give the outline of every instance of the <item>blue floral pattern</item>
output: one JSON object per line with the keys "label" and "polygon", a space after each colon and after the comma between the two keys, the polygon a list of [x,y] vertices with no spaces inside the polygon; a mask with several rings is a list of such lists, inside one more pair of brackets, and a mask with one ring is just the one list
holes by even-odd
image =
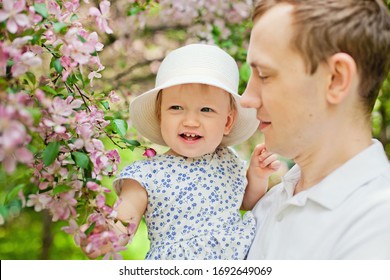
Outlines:
{"label": "blue floral pattern", "polygon": [[121,179],[129,178],[136,180],[148,191],[148,204],[144,215],[148,230],[148,236],[150,240],[150,249],[145,259],[244,259],[248,251],[254,236],[255,228],[255,221],[251,212],[246,212],[243,218],[239,211],[247,182],[246,177],[245,162],[241,160],[231,148],[223,147],[218,147],[214,153],[207,154],[198,158],[190,158],[168,155],[158,155],[152,158],[134,162],[123,169],[114,183],[115,190],[120,193]]}

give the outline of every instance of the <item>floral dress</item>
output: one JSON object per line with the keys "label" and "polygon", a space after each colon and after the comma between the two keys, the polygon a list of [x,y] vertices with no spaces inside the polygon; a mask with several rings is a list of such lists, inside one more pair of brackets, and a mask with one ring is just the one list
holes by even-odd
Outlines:
{"label": "floral dress", "polygon": [[145,259],[199,259],[245,259],[254,236],[255,228],[255,221],[251,212],[247,212],[242,216],[239,211],[247,182],[246,177],[245,162],[241,160],[231,148],[223,147],[218,147],[215,152],[196,158],[190,158],[168,155],[159,155],[145,160],[137,161],[123,169],[114,183],[115,190],[120,193],[121,179],[130,178],[136,180],[146,189],[148,196],[148,204],[144,215],[148,230],[148,237],[150,241],[150,249]]}

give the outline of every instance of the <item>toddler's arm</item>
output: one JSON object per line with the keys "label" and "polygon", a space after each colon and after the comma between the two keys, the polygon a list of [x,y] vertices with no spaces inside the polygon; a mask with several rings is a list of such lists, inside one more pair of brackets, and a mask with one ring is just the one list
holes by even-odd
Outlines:
{"label": "toddler's arm", "polygon": [[[119,198],[121,201],[116,209],[118,222],[114,223],[110,225],[113,230],[119,234],[127,234],[127,228],[121,223],[130,223],[135,224],[135,233],[144,213],[147,205],[147,192],[137,181],[129,179],[124,179],[122,183],[122,189]],[[86,248],[87,244],[87,239],[81,240],[81,248],[86,255],[90,258],[96,258],[109,252],[111,248],[111,243],[103,246],[97,250],[91,252],[87,252]],[[129,242],[125,239],[125,243]]]}
{"label": "toddler's arm", "polygon": [[245,192],[241,209],[246,210],[251,210],[257,202],[266,192],[268,188],[268,184],[269,176],[280,168],[281,164],[276,155],[267,151],[264,144],[258,144],[255,148],[252,154],[249,167],[247,171],[247,176],[248,184]]}

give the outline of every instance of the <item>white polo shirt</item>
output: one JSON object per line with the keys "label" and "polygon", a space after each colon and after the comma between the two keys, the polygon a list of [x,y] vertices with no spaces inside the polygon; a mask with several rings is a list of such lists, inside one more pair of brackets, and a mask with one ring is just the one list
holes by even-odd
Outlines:
{"label": "white polo shirt", "polygon": [[284,177],[281,183],[271,189],[257,204],[253,210],[257,223],[256,235],[248,255],[247,259],[390,259],[390,165],[380,141],[373,140],[373,144],[337,169],[316,185],[293,196],[294,188],[300,176],[300,169],[296,164]]}

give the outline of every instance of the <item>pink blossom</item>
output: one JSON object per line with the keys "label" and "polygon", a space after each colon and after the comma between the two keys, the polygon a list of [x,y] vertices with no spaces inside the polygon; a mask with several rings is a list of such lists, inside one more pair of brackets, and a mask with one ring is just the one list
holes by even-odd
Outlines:
{"label": "pink blossom", "polygon": [[34,210],[37,212],[39,212],[43,209],[47,209],[47,205],[52,201],[52,197],[45,193],[41,193],[43,194],[30,194],[29,197],[27,204],[28,207],[34,206]]}
{"label": "pink blossom", "polygon": [[35,12],[35,10],[33,6],[30,6],[29,9],[29,17],[32,23],[34,24],[38,23],[42,21],[43,17]]}
{"label": "pink blossom", "polygon": [[120,100],[119,96],[118,96],[114,90],[110,91],[110,92],[108,96],[111,102],[114,103],[119,102]]}
{"label": "pink blossom", "polygon": [[16,166],[16,161],[27,164],[33,163],[32,162],[34,158],[32,153],[25,147],[19,147],[11,154],[7,156],[3,159],[4,166],[7,172],[10,174],[13,172]]}
{"label": "pink blossom", "polygon": [[78,64],[77,62],[72,60],[72,58],[66,55],[63,55],[60,59],[61,64],[64,68],[65,69],[62,73],[63,79],[62,77],[62,81],[66,81],[69,75],[77,68]]}
{"label": "pink blossom", "polygon": [[86,238],[86,236],[84,232],[80,230],[80,228],[77,223],[74,219],[70,219],[69,221],[69,225],[61,228],[63,231],[69,234],[74,235],[74,240],[76,245],[80,246],[81,239],[84,238],[82,239]]}
{"label": "pink blossom", "polygon": [[[127,234],[118,234],[113,230],[109,230],[111,222],[107,224],[103,227],[104,228],[100,227],[90,235],[87,237],[88,244],[86,247],[86,251],[89,253],[100,249],[101,247],[110,244],[110,250],[104,255],[103,259],[107,260],[111,258],[116,259],[122,259],[123,257],[118,252],[126,250],[125,244],[128,242],[128,238]],[[96,225],[95,228],[96,230]]]}
{"label": "pink blossom", "polygon": [[17,32],[18,28],[18,26],[23,27],[28,25],[29,24],[29,20],[27,16],[27,15],[20,13],[25,10],[25,1],[23,0],[13,1],[15,0],[3,0],[3,8],[0,12],[0,22],[7,20],[7,22],[6,26],[9,32],[13,34]]}
{"label": "pink blossom", "polygon": [[[62,50],[64,55],[70,57],[78,63],[82,65],[87,64],[91,58],[91,54],[95,51],[95,45],[87,42],[87,33],[82,28],[76,27],[71,27],[65,35],[65,39],[66,43],[64,45]],[[79,38],[81,37],[85,40]]]}
{"label": "pink blossom", "polygon": [[120,163],[120,156],[117,150],[115,149],[113,150],[111,150],[107,152],[107,157],[114,163]]}
{"label": "pink blossom", "polygon": [[76,209],[74,208],[77,203],[77,201],[74,197],[75,193],[74,191],[70,191],[68,192],[59,194],[59,198],[51,201],[48,206],[53,217],[52,218],[53,221],[63,220],[67,220],[71,217],[75,218],[76,216]]}
{"label": "pink blossom", "polygon": [[[74,176],[73,180],[67,184],[73,188],[73,189],[77,191],[81,191],[81,190],[83,186],[83,182],[77,178],[77,174],[72,175]],[[81,193],[80,194],[81,196]]]}
{"label": "pink blossom", "polygon": [[118,239],[114,231],[101,231],[103,232],[93,233],[88,237],[88,244],[86,247],[86,251],[88,252],[92,252],[98,249],[104,245],[107,244],[117,241]]}
{"label": "pink blossom", "polygon": [[147,148],[143,154],[143,156],[145,156],[149,158],[152,157],[153,157],[158,153],[152,148]]}
{"label": "pink blossom", "polygon": [[17,77],[23,74],[28,71],[30,67],[34,66],[41,65],[42,61],[42,59],[31,52],[25,52],[19,57],[14,57],[14,64],[11,69],[11,71],[14,77]]}
{"label": "pink blossom", "polygon": [[69,225],[67,226],[62,227],[61,229],[67,233],[70,234],[74,234],[79,228],[78,224],[77,223],[74,219],[70,219],[69,221]]}
{"label": "pink blossom", "polygon": [[84,112],[86,111],[81,111],[76,114],[76,122],[80,124],[88,123],[92,126],[98,126],[102,128],[103,128],[109,124],[110,124],[110,122],[105,120],[104,117],[104,113],[103,111],[98,109],[96,105],[92,105],[94,106],[89,106],[90,112],[88,113]]}
{"label": "pink blossom", "polygon": [[101,2],[99,6],[100,10],[92,6],[89,10],[89,15],[91,15],[95,17],[96,23],[100,29],[108,34],[109,34],[113,33],[112,29],[108,26],[109,12],[110,6],[110,2],[105,0]]}
{"label": "pink blossom", "polygon": [[26,36],[22,37],[19,37],[14,39],[12,43],[12,48],[19,49],[20,49],[25,46],[28,42],[32,40],[34,38],[31,36]]}
{"label": "pink blossom", "polygon": [[54,131],[59,135],[56,135],[64,139],[68,138],[66,128],[64,125],[72,122],[70,116],[76,112],[73,110],[79,108],[83,102],[83,101],[79,99],[74,99],[71,95],[65,99],[65,100],[59,97],[55,97],[52,102],[48,109],[48,110],[51,115],[51,119],[47,118],[43,118],[41,124],[45,126],[44,129],[49,128],[54,128]]}
{"label": "pink blossom", "polygon": [[100,194],[96,196],[96,201],[97,205],[99,208],[103,208],[105,206],[106,198],[104,195]]}
{"label": "pink blossom", "polygon": [[87,64],[90,58],[90,54],[91,52],[83,50],[85,49],[85,44],[78,39],[67,45],[64,45],[63,50],[63,54],[70,57],[79,64],[84,65],[82,64]]}
{"label": "pink blossom", "polygon": [[[95,32],[93,32],[87,36],[86,43],[90,45],[92,47],[97,51],[102,51],[104,46],[103,44],[98,41],[98,34]],[[103,67],[104,70],[104,67],[102,66],[100,66],[100,68]]]}
{"label": "pink blossom", "polygon": [[61,9],[58,3],[54,0],[49,0],[48,3],[47,8],[48,6],[48,12],[53,15],[58,19],[61,19]]}
{"label": "pink blossom", "polygon": [[[51,165],[47,167],[47,174],[52,175],[58,175],[63,178],[67,176],[69,172],[67,168],[63,167],[63,166],[60,161],[56,159]],[[49,179],[52,179],[52,176],[50,176]]]}
{"label": "pink blossom", "polygon": [[58,97],[53,98],[53,105],[51,109],[50,110],[52,114],[55,114],[61,116],[68,117],[74,113],[74,109],[76,109],[80,107],[83,103],[83,101],[79,99],[75,99],[71,96],[68,96],[65,100]]}
{"label": "pink blossom", "polygon": [[104,255],[103,260],[109,260],[111,257],[114,260],[122,260],[123,258],[123,256],[117,252],[122,251],[123,251],[127,249],[126,247],[122,245],[117,244],[112,246],[112,250],[105,254],[105,257]]}
{"label": "pink blossom", "polygon": [[53,30],[50,29],[46,30],[45,35],[45,36],[48,43],[52,43],[56,41],[56,39],[57,39],[55,34]]}
{"label": "pink blossom", "polygon": [[80,7],[79,0],[70,0],[72,1],[66,2],[65,1],[64,6],[68,12],[73,13],[75,13],[78,8]]}
{"label": "pink blossom", "polygon": [[103,76],[99,73],[98,72],[104,69],[104,67],[101,69],[96,70],[98,71],[94,71],[90,72],[89,76],[88,74],[88,79],[90,79],[90,86],[93,87],[93,79],[96,78],[100,78]]}
{"label": "pink blossom", "polygon": [[3,42],[0,42],[0,76],[4,76],[6,75],[6,71],[7,63],[9,56],[9,54],[4,45]]}
{"label": "pink blossom", "polygon": [[118,169],[118,165],[120,162],[120,156],[117,150],[113,149],[115,150],[112,150],[108,151],[106,155],[110,162],[111,166],[111,171],[108,172],[108,175],[112,175],[116,173]]}
{"label": "pink blossom", "polygon": [[90,157],[94,167],[94,172],[95,176],[100,174],[107,175],[111,175],[115,173],[117,171],[120,158],[119,154],[116,150],[112,150],[106,153],[103,152],[103,150],[99,151],[100,150],[96,150],[92,152],[91,153]]}
{"label": "pink blossom", "polygon": [[18,196],[22,203],[22,206],[23,208],[26,207],[26,198],[24,194],[23,190],[21,190],[18,192]]}
{"label": "pink blossom", "polygon": [[89,181],[86,185],[88,189],[92,190],[93,191],[100,192],[104,192],[108,193],[112,191],[111,190],[107,188],[105,188],[101,186],[95,182]]}
{"label": "pink blossom", "polygon": [[88,139],[85,144],[85,149],[92,154],[101,154],[104,150],[104,146],[100,139]]}
{"label": "pink blossom", "polygon": [[0,116],[2,119],[0,126],[0,162],[2,162],[5,169],[7,173],[11,174],[15,170],[17,162],[27,163],[31,163],[33,159],[33,155],[24,145],[30,142],[31,138],[27,133],[25,126],[21,122],[17,120],[10,120],[10,118],[16,117],[14,111],[9,106],[8,109],[0,106]]}

